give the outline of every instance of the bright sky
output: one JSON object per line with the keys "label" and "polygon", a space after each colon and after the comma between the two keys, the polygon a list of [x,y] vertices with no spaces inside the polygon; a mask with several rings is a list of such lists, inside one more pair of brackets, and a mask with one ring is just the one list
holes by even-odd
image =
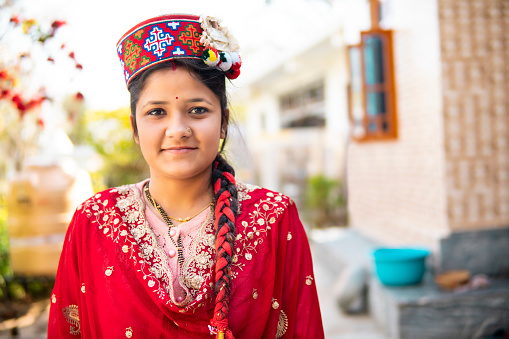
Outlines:
{"label": "bright sky", "polygon": [[[71,82],[58,85],[65,91],[81,90],[87,99],[87,107],[94,109],[113,109],[128,106],[129,98],[122,75],[115,48],[118,40],[126,31],[139,22],[154,16],[170,13],[206,14],[221,18],[224,26],[228,27],[239,42],[244,63],[240,80],[249,70],[250,60],[262,58],[268,61],[278,59],[282,53],[286,53],[303,45],[307,45],[323,36],[323,32],[330,31],[332,25],[337,25],[340,19],[335,6],[341,0],[271,0],[269,5],[265,0],[169,0],[163,1],[145,0],[141,1],[125,0],[86,0],[21,0],[26,14],[41,18],[65,20],[68,24],[59,33],[60,37],[66,41],[68,47],[74,50],[78,61],[84,66],[84,71],[76,73]],[[264,70],[256,69],[258,73]]]}

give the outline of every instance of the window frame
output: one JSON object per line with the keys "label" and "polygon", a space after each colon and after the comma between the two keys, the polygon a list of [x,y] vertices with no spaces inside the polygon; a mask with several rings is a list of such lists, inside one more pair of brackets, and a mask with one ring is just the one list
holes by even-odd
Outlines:
{"label": "window frame", "polygon": [[[359,142],[370,141],[393,140],[398,138],[398,129],[394,64],[393,53],[393,31],[376,28],[366,31],[362,31],[359,44],[347,46],[347,57],[350,80],[348,86],[348,110],[351,129],[350,134],[352,139]],[[383,52],[382,56],[383,60],[384,80],[382,84],[368,85],[366,80],[365,49],[365,40],[372,36],[378,37],[382,40]],[[351,48],[358,48],[360,55],[360,76],[362,84],[362,91],[361,96],[363,113],[362,124],[364,131],[364,135],[354,135],[353,130],[356,126],[356,122],[353,111],[354,105],[352,87],[351,71],[352,63],[350,52]],[[367,95],[368,91],[373,92],[373,88],[379,87],[382,86],[382,92],[385,93],[385,100],[386,112],[383,116],[388,125],[388,129],[384,130],[381,125],[382,120],[382,116],[377,114],[373,118],[369,119],[368,110]],[[375,119],[376,128],[375,132],[369,133],[369,123]],[[373,87],[370,90],[369,86]]]}

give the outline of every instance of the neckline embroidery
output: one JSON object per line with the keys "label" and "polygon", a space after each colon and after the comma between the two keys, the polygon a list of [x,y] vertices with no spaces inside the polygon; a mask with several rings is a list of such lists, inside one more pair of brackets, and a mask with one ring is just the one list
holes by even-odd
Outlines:
{"label": "neckline embroidery", "polygon": [[[141,267],[136,269],[141,272],[149,288],[157,288],[154,290],[162,300],[167,299],[167,304],[171,302],[180,308],[179,312],[186,312],[212,301],[209,297],[213,289],[212,272],[213,260],[215,256],[214,244],[215,240],[214,231],[214,214],[210,213],[205,221],[199,229],[197,234],[191,242],[189,254],[185,259],[182,270],[177,278],[179,283],[186,293],[186,299],[179,303],[174,299],[173,282],[173,275],[169,267],[168,259],[164,250],[158,243],[156,236],[145,217],[145,202],[139,188],[134,184],[115,188],[110,191],[120,194],[116,199],[116,207],[120,209],[122,218],[138,246],[139,263]],[[239,203],[252,197],[248,194],[261,187],[237,183]],[[96,195],[91,203],[102,204],[100,193]],[[92,210],[96,211],[98,206],[92,206]],[[132,243],[132,240],[125,239],[126,242]],[[113,241],[118,242],[119,236]],[[134,250],[132,245],[128,248]]]}

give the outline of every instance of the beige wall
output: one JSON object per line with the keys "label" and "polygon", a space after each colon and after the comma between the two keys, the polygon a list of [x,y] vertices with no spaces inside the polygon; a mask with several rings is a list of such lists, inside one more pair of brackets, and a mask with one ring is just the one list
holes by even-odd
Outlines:
{"label": "beige wall", "polygon": [[446,158],[448,220],[451,230],[486,229],[509,225],[509,111],[509,2],[505,0],[439,0],[439,6],[442,58],[442,76],[444,116],[445,154]]}
{"label": "beige wall", "polygon": [[348,150],[347,173],[349,189],[349,208],[351,224],[368,235],[388,244],[412,243],[432,246],[436,245],[436,240],[447,234],[445,178],[443,136],[442,100],[440,82],[440,52],[438,15],[435,1],[409,0],[395,0],[391,2],[391,27],[394,31],[394,56],[395,60],[399,135],[398,139],[393,141],[358,143],[352,142]]}
{"label": "beige wall", "polygon": [[395,0],[391,2],[392,10],[390,23],[395,32],[395,58],[399,137],[392,142],[351,143],[348,152],[348,179],[350,198],[349,202],[352,225],[368,235],[388,244],[409,243],[427,244],[436,249],[439,239],[454,231],[486,229],[509,226],[509,66],[509,2],[505,0]]}

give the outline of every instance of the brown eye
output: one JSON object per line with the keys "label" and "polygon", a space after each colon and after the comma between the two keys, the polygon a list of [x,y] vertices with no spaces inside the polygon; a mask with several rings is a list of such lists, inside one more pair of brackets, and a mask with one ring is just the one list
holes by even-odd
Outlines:
{"label": "brown eye", "polygon": [[190,112],[191,114],[200,115],[204,114],[210,111],[207,108],[203,107],[195,107],[190,110]]}
{"label": "brown eye", "polygon": [[147,112],[147,115],[158,116],[166,114],[164,113],[166,112],[162,109],[161,109],[157,108],[159,109],[154,109]]}

